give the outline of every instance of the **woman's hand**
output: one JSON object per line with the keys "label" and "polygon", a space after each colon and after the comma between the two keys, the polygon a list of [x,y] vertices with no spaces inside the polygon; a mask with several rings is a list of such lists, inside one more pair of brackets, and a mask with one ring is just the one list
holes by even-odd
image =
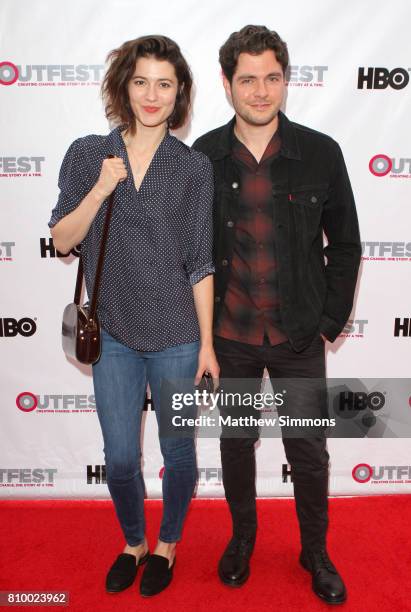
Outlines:
{"label": "woman's hand", "polygon": [[209,373],[212,377],[213,381],[213,387],[215,392],[219,386],[219,376],[220,370],[212,344],[200,348],[198,359],[198,367],[197,372],[195,378],[195,385],[198,385],[200,383],[201,379],[205,372]]}
{"label": "woman's hand", "polygon": [[126,166],[121,158],[112,157],[104,160],[102,166],[99,179],[94,186],[73,211],[65,216],[51,229],[54,245],[59,251],[65,254],[69,252],[73,247],[81,243],[87,234],[92,223],[101,206],[108,196],[113,192],[119,181],[124,180],[127,176]]}
{"label": "woman's hand", "polygon": [[99,178],[94,188],[99,191],[104,198],[107,198],[114,190],[119,182],[125,180],[127,177],[127,172],[125,164],[122,158],[116,157],[104,159]]}

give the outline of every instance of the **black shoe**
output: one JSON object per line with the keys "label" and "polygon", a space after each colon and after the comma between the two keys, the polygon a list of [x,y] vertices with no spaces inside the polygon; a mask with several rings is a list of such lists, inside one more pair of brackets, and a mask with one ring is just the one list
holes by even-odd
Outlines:
{"label": "black shoe", "polygon": [[153,553],[150,557],[142,575],[140,586],[140,594],[145,597],[149,597],[157,594],[164,590],[171,582],[176,559],[175,558],[171,567],[169,567],[169,560],[165,557]]}
{"label": "black shoe", "polygon": [[325,548],[315,551],[302,551],[300,558],[301,565],[312,574],[312,588],[316,595],[328,603],[333,604],[338,604],[343,603],[346,599],[347,595],[345,586],[337,570],[331,561]]}
{"label": "black shoe", "polygon": [[229,586],[238,587],[245,583],[249,576],[250,572],[249,565],[249,561],[252,554],[255,542],[255,537],[238,537],[234,536],[229,543],[220,560],[218,567],[218,574],[222,582]]}
{"label": "black shoe", "polygon": [[120,592],[132,585],[136,577],[138,566],[143,565],[148,559],[151,553],[147,552],[144,556],[139,559],[138,563],[136,563],[136,556],[128,553],[123,553],[119,555],[107,574],[106,581],[106,591],[109,593],[115,593]]}

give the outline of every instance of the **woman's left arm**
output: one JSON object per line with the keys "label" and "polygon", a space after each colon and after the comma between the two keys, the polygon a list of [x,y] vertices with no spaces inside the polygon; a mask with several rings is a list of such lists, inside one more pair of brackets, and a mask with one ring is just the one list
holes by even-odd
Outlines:
{"label": "woman's left arm", "polygon": [[195,384],[199,383],[205,371],[212,375],[215,389],[217,389],[219,382],[219,368],[213,348],[213,336],[212,332],[214,299],[213,276],[215,269],[213,263],[213,215],[214,183],[213,168],[209,159],[204,154],[192,152],[198,157],[199,169],[192,177],[190,199],[190,215],[188,216],[186,228],[189,248],[187,255],[186,268],[192,288],[195,306],[200,330],[200,349]]}
{"label": "woman's left arm", "polygon": [[219,367],[213,347],[212,323],[213,319],[213,304],[214,300],[213,281],[213,276],[210,274],[192,286],[195,305],[200,331],[200,348],[198,362],[198,368],[195,379],[195,384],[198,385],[204,373],[207,372],[212,375],[214,388],[217,389],[219,385]]}

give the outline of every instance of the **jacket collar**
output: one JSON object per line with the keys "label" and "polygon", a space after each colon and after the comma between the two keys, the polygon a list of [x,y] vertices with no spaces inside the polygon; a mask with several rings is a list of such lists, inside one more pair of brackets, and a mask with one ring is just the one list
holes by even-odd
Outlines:
{"label": "jacket collar", "polygon": [[[292,123],[288,119],[285,114],[279,111],[278,115],[279,119],[279,132],[281,140],[281,147],[280,154],[287,158],[291,159],[300,160],[301,157],[296,130]],[[232,146],[232,139],[235,122],[235,116],[222,128],[214,148],[209,154],[213,160],[223,159],[231,154]]]}

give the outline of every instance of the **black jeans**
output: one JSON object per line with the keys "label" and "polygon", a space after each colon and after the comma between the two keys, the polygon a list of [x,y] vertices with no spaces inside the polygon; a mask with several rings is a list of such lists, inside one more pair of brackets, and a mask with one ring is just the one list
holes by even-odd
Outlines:
{"label": "black jeans", "polygon": [[[328,522],[328,475],[329,457],[326,447],[326,436],[299,438],[282,437],[288,463],[290,464],[294,487],[294,493],[302,545],[303,549],[316,549],[325,545]],[[262,379],[265,366],[271,378],[325,378],[325,360],[323,340],[318,335],[306,349],[298,353],[293,350],[288,342],[273,347],[269,345],[256,346],[229,340],[215,336],[215,349],[221,370],[220,378]],[[257,525],[255,480],[256,474],[254,445],[259,437],[222,437],[220,442],[223,478],[226,498],[232,515],[234,535],[255,537]],[[318,407],[307,402],[305,417],[318,416]]]}

